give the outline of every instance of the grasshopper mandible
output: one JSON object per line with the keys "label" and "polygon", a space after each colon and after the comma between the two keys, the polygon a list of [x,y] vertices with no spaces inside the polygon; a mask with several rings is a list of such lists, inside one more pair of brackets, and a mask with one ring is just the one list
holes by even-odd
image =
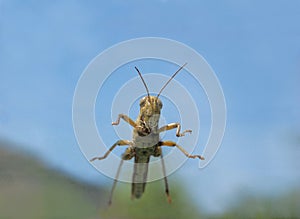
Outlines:
{"label": "grasshopper mandible", "polygon": [[185,133],[191,133],[191,130],[187,130],[180,132],[182,126],[178,123],[171,123],[160,128],[159,129],[158,124],[162,107],[162,102],[159,98],[161,93],[169,83],[184,67],[188,63],[186,63],[178,69],[160,90],[157,96],[150,96],[148,88],[140,72],[137,67],[135,67],[146,89],[147,95],[140,100],[140,112],[136,121],[134,121],[126,115],[122,114],[119,114],[116,122],[112,122],[112,125],[118,125],[122,119],[133,127],[133,137],[132,141],[126,140],[119,140],[114,144],[110,148],[102,157],[93,157],[90,161],[105,159],[116,146],[122,146],[129,145],[129,146],[122,155],[122,159],[119,165],[113,185],[110,195],[109,206],[112,202],[113,192],[117,183],[121,167],[124,160],[129,160],[134,158],[134,170],[132,180],[132,188],[131,193],[132,199],[141,197],[145,190],[147,179],[148,167],[150,156],[159,157],[161,158],[162,168],[165,185],[165,191],[169,204],[172,201],[170,196],[163,157],[162,153],[161,146],[177,147],[182,152],[189,158],[197,158],[204,160],[203,156],[189,154],[184,148],[172,141],[161,141],[159,134],[162,132],[177,128],[176,135],[177,137],[181,137],[185,135]]}

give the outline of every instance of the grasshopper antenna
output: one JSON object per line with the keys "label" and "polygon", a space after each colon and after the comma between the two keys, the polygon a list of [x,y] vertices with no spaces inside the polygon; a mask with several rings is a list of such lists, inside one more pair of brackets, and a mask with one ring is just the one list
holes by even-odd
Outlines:
{"label": "grasshopper antenna", "polygon": [[150,98],[150,96],[148,88],[139,70],[136,66],[135,68],[139,75],[146,89],[148,98]]}
{"label": "grasshopper antenna", "polygon": [[172,76],[165,84],[161,89],[158,94],[157,97],[158,98],[159,97],[161,93],[173,78],[184,68],[185,65],[186,67],[187,63],[186,63],[180,67]]}

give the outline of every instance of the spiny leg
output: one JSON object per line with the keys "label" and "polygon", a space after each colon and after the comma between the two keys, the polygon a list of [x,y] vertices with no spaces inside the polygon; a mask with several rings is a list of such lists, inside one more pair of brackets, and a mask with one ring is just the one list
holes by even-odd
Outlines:
{"label": "spiny leg", "polygon": [[186,130],[181,133],[180,134],[181,125],[178,123],[171,123],[169,124],[164,126],[160,128],[159,129],[158,131],[159,133],[165,131],[177,128],[176,132],[176,136],[179,137],[181,137],[185,135],[185,133],[190,133],[193,131],[191,130]]}
{"label": "spiny leg", "polygon": [[113,192],[114,192],[118,179],[120,173],[121,167],[123,163],[124,160],[122,159],[119,165],[114,181],[110,194],[108,205],[110,206],[112,203]]}
{"label": "spiny leg", "polygon": [[179,145],[172,141],[160,141],[159,144],[159,146],[165,146],[176,147],[182,152],[189,158],[198,158],[202,160],[205,160],[203,159],[205,158],[200,155],[193,155],[189,154],[186,150]]}
{"label": "spiny leg", "polygon": [[165,192],[169,203],[173,202],[172,201],[171,197],[169,193],[169,189],[168,182],[166,175],[166,171],[164,162],[162,153],[161,156],[161,160],[163,173],[165,185]]}
{"label": "spiny leg", "polygon": [[130,141],[126,140],[119,140],[114,144],[110,147],[110,149],[103,155],[105,156],[99,157],[95,157],[90,160],[90,162],[91,162],[98,159],[99,160],[105,159],[111,152],[116,146],[118,146],[131,145],[132,143]]}
{"label": "spiny leg", "polygon": [[120,121],[120,119],[122,119],[128,123],[135,128],[136,126],[137,128],[137,124],[130,118],[126,115],[123,114],[119,114],[117,119],[116,122],[112,122],[112,125],[119,125]]}
{"label": "spiny leg", "polygon": [[115,189],[119,176],[122,165],[125,159],[126,160],[130,160],[134,155],[134,149],[130,147],[128,147],[124,153],[122,155],[122,159],[119,165],[114,181],[111,191],[108,205],[110,206],[112,202],[113,193]]}

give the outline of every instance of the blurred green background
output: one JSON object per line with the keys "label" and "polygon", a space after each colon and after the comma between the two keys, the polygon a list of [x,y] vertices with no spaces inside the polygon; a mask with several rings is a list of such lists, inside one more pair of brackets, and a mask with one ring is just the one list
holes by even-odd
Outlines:
{"label": "blurred green background", "polygon": [[181,180],[173,176],[169,177],[171,192],[173,203],[168,204],[164,192],[164,185],[162,181],[148,183],[144,197],[140,200],[130,200],[130,184],[122,183],[118,183],[113,200],[112,206],[108,206],[108,201],[110,186],[97,186],[79,181],[63,173],[45,166],[42,162],[31,155],[26,156],[18,151],[14,151],[3,149],[13,147],[9,143],[1,141],[0,158],[0,218],[6,219],[25,218],[23,219],[41,218],[45,219],[62,218],[88,218],[110,218],[119,219],[142,218],[146,219],[199,218],[298,218],[300,214],[300,190],[293,190],[281,195],[274,194],[270,197],[249,193],[245,190],[240,192],[240,196],[237,201],[231,208],[227,209],[221,214],[206,214],[204,209],[199,207],[186,192],[186,188],[182,185]]}
{"label": "blurred green background", "polygon": [[[299,99],[300,87],[300,0],[282,1],[240,1],[156,0],[68,1],[0,0],[0,219],[33,218],[161,218],[300,218],[300,103]],[[168,178],[173,202],[170,206],[166,201],[163,182],[149,183],[141,200],[130,200],[130,184],[119,183],[114,194],[113,205],[108,209],[107,202],[113,181],[100,174],[89,163],[80,151],[72,128],[72,99],[77,82],[88,63],[102,51],[124,40],[149,36],[169,38],[186,44],[201,54],[212,67],[220,81],[225,95],[227,107],[227,127],[222,146],[211,163],[205,169],[198,169],[198,161],[188,161]],[[106,89],[101,92],[107,98],[97,103],[103,112],[96,108],[96,115],[106,120],[100,127],[106,137],[105,144],[110,145],[118,139],[111,124],[111,109],[103,106],[110,104],[117,90],[137,73],[120,69],[109,78]],[[195,153],[201,153],[205,144],[210,125],[209,109],[199,101],[201,117],[200,145],[196,147]],[[173,66],[158,66],[139,61],[144,74],[160,71],[164,74],[171,74]],[[175,77],[184,84],[187,90],[193,88],[193,84],[181,74]],[[169,114],[170,105],[164,102],[165,114]],[[192,93],[196,99],[205,93]],[[175,139],[174,132],[170,132],[171,140]],[[122,148],[114,153],[123,153]]]}

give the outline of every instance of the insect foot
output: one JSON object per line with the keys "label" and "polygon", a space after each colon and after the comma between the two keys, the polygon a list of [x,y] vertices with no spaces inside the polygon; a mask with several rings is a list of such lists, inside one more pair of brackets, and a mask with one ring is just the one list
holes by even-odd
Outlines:
{"label": "insect foot", "polygon": [[205,158],[203,156],[199,155],[187,155],[187,157],[195,159],[193,158],[199,158],[201,160],[205,160]]}
{"label": "insect foot", "polygon": [[176,134],[177,137],[180,137],[185,136],[185,133],[190,133],[191,135],[192,131],[193,130],[186,130],[181,133]]}

